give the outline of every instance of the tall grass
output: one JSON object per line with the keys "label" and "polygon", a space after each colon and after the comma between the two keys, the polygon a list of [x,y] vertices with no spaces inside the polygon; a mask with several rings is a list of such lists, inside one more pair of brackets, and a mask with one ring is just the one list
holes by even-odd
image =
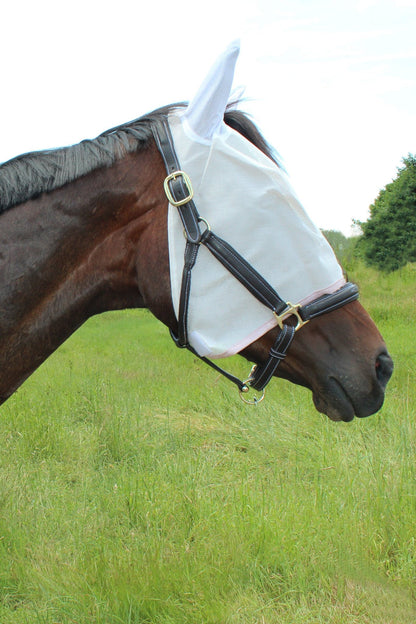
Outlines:
{"label": "tall grass", "polygon": [[[357,266],[350,278],[360,283],[363,302],[376,319],[397,365],[384,406],[379,415],[347,424],[332,423],[314,410],[309,392],[276,379],[264,403],[255,408],[242,405],[232,388],[191,356],[173,347],[164,328],[146,312],[113,313],[89,320],[0,410],[0,624],[255,624],[379,624],[412,624],[416,621],[415,598],[416,561],[415,376],[416,363],[414,334],[416,285],[415,265],[411,265],[387,277]],[[231,365],[243,375],[248,365],[235,358]]]}

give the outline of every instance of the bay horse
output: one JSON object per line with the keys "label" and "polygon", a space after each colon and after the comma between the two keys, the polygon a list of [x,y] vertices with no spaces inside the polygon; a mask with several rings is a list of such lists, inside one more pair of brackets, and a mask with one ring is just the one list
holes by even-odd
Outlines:
{"label": "bay horse", "polygon": [[[172,304],[169,267],[166,195],[164,189],[165,167],[152,130],[155,121],[165,119],[175,107],[165,107],[136,120],[105,132],[98,137],[70,147],[22,155],[2,165],[0,171],[0,402],[4,402],[48,356],[91,316],[110,310],[129,308],[147,308],[173,332],[178,332],[178,321]],[[355,416],[362,417],[378,412],[383,402],[384,390],[394,368],[384,342],[374,323],[358,301],[353,301],[340,308],[313,319],[295,337],[286,357],[274,373],[278,376],[311,389],[316,408],[333,420],[349,421]],[[273,159],[273,153],[253,122],[239,110],[226,110],[224,122],[247,139],[269,158]],[[280,329],[276,326],[242,350],[241,355],[250,361],[261,365],[266,359]]]}

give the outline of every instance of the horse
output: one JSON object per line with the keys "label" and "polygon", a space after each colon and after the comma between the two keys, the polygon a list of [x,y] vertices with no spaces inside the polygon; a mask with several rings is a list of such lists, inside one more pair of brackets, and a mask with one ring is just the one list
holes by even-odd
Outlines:
{"label": "horse", "polygon": [[[155,124],[164,123],[182,105],[171,105],[106,131],[96,138],[69,147],[25,154],[0,165],[0,403],[4,402],[45,359],[91,316],[112,310],[147,307],[174,335],[178,335],[180,320],[172,302],[168,229],[168,203],[163,182],[166,178],[165,163],[155,136]],[[387,383],[392,373],[393,364],[381,335],[363,306],[355,298],[303,324],[296,308],[291,309],[282,324],[281,319],[239,351],[240,355],[260,367],[270,358],[271,349],[284,328],[302,325],[302,331],[292,332],[288,351],[279,358],[279,366],[273,369],[272,374],[310,389],[316,409],[335,421],[348,421],[375,413],[381,408]],[[221,123],[245,140],[277,169],[275,154],[253,121],[237,108],[228,106],[221,117]],[[224,308],[233,303],[224,301]]]}
{"label": "horse", "polygon": [[[0,166],[0,263],[0,401],[4,402],[48,356],[91,316],[107,311],[128,308],[147,308],[172,331],[177,332],[178,322],[172,305],[170,289],[166,197],[163,189],[164,165],[151,130],[154,120],[168,115],[172,107],[166,107],[139,119],[106,132],[98,137],[68,148],[27,154],[14,159]],[[310,389],[317,409],[335,420],[351,420],[354,415],[367,416],[379,410],[392,369],[392,363],[384,342],[374,323],[357,300],[341,308],[314,319],[298,332],[285,359],[276,371],[278,376]],[[238,110],[225,112],[225,123],[239,132],[268,156],[272,157],[266,142],[252,121]],[[275,327],[240,352],[250,362],[263,363],[278,332]]]}

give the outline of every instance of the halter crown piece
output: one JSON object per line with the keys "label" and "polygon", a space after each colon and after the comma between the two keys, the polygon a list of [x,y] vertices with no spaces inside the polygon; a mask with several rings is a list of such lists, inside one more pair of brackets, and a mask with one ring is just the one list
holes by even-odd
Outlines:
{"label": "halter crown piece", "polygon": [[[170,272],[173,304],[178,322],[178,336],[173,336],[178,346],[186,347],[236,383],[243,394],[251,387],[262,392],[289,348],[296,330],[313,317],[336,308],[359,297],[356,285],[346,284],[342,271],[329,244],[306,214],[283,171],[248,140],[224,123],[224,115],[231,92],[235,66],[240,51],[237,40],[218,58],[186,110],[179,110],[153,127],[154,136],[167,168],[165,189],[169,202],[168,221]],[[280,331],[265,363],[254,368],[245,383],[225,372],[207,358],[221,358],[237,353],[278,324]],[[283,321],[290,316],[296,316],[296,327]]]}

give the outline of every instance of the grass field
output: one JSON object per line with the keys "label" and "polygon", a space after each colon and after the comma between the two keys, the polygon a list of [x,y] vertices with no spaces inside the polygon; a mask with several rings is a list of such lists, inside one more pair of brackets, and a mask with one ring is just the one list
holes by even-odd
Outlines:
{"label": "grass field", "polygon": [[[55,353],[0,410],[0,624],[414,624],[416,620],[416,396],[416,265],[386,277],[358,266],[348,277],[361,285],[362,300],[381,329],[396,365],[383,410],[375,416],[347,424],[333,423],[313,409],[310,393],[281,380],[273,381],[264,403],[257,407],[243,406],[232,386],[170,342],[166,329],[145,312],[114,313],[92,319]],[[234,358],[232,366],[244,376],[248,365]]]}

